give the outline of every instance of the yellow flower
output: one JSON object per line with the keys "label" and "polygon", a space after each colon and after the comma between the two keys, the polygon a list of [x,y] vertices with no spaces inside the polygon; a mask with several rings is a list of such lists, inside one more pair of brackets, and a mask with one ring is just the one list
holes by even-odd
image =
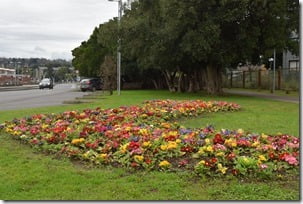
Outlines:
{"label": "yellow flower", "polygon": [[268,135],[267,135],[263,133],[261,135],[262,139],[267,139]]}
{"label": "yellow flower", "polygon": [[49,127],[49,125],[47,124],[43,124],[42,127],[42,129],[45,129]]}
{"label": "yellow flower", "polygon": [[244,133],[244,130],[243,129],[239,129],[238,128],[237,133],[242,134]]}
{"label": "yellow flower", "polygon": [[145,142],[143,142],[143,147],[146,147],[147,148],[151,146],[151,142],[149,141]]}
{"label": "yellow flower", "polygon": [[267,160],[265,156],[263,155],[259,155],[259,160],[264,161],[266,161]]}
{"label": "yellow flower", "polygon": [[219,152],[215,154],[217,155],[216,156],[220,157],[223,156],[224,156],[224,152]]}
{"label": "yellow flower", "polygon": [[163,151],[167,150],[168,146],[167,148],[167,145],[162,145],[161,144],[160,149]]}
{"label": "yellow flower", "polygon": [[87,118],[80,120],[82,123],[86,123],[90,120]]}
{"label": "yellow flower", "polygon": [[204,165],[205,164],[205,160],[202,160],[198,162],[198,165]]}
{"label": "yellow flower", "polygon": [[236,147],[237,145],[237,144],[236,140],[235,140],[231,138],[224,141],[226,142],[224,144],[230,147]]}
{"label": "yellow flower", "polygon": [[162,161],[159,163],[160,168],[161,167],[169,167],[171,164],[166,160]]}
{"label": "yellow flower", "polygon": [[120,146],[119,150],[123,153],[125,153],[127,150],[127,146],[128,148],[129,143],[127,143],[125,144],[121,146]]}
{"label": "yellow flower", "polygon": [[180,139],[176,139],[176,143],[179,143],[177,144],[181,143],[181,140]]}
{"label": "yellow flower", "polygon": [[90,153],[88,150],[87,152],[83,154],[83,158],[87,159],[89,157],[89,153]]}
{"label": "yellow flower", "polygon": [[73,139],[71,143],[75,145],[83,143],[85,140],[84,138],[79,138],[81,139]]}
{"label": "yellow flower", "polygon": [[143,156],[139,155],[135,155],[134,158],[137,162],[140,161],[138,162],[142,162],[144,158]]}
{"label": "yellow flower", "polygon": [[252,146],[253,147],[257,147],[261,144],[257,141],[253,143]]}
{"label": "yellow flower", "polygon": [[169,131],[169,133],[168,134],[172,136],[177,136],[178,134],[178,132],[176,131]]}
{"label": "yellow flower", "polygon": [[14,130],[13,135],[21,135],[21,132],[19,131],[15,131]]}
{"label": "yellow flower", "polygon": [[177,147],[177,143],[172,141],[169,141],[167,147],[168,150],[172,149],[176,149]]}
{"label": "yellow flower", "polygon": [[205,140],[205,144],[210,144],[210,140],[208,138],[206,139]]}
{"label": "yellow flower", "polygon": [[169,123],[161,123],[161,125],[164,129],[165,128],[169,129],[171,126]]}
{"label": "yellow flower", "polygon": [[147,118],[149,116],[146,114],[142,114],[141,117],[143,118]]}
{"label": "yellow flower", "polygon": [[140,134],[144,136],[147,135],[148,135],[148,130],[143,128],[144,129],[140,129],[139,132]]}
{"label": "yellow flower", "polygon": [[103,153],[98,156],[102,159],[106,159],[107,155],[106,153]]}
{"label": "yellow flower", "polygon": [[227,167],[223,167],[221,163],[220,164],[219,162],[217,166],[219,171],[223,174],[225,174],[227,169],[229,169]]}
{"label": "yellow flower", "polygon": [[204,155],[204,148],[199,148],[198,154],[202,155],[203,153]]}
{"label": "yellow flower", "polygon": [[206,149],[207,150],[205,151],[212,152],[214,151],[212,146],[207,146]]}
{"label": "yellow flower", "polygon": [[260,164],[264,161],[267,161],[266,157],[263,155],[259,155],[258,160],[259,165]]}

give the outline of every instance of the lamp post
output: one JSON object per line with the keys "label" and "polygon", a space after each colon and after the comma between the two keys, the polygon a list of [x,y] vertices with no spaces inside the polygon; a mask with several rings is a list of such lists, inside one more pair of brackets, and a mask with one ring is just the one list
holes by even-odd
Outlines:
{"label": "lamp post", "polygon": [[273,64],[273,94],[275,90],[275,78],[276,64],[276,49],[274,49],[274,57],[273,61],[274,59]]}
{"label": "lamp post", "polygon": [[273,81],[272,94],[274,92],[275,86],[275,51],[274,53],[274,58],[269,58],[268,60],[270,63],[270,67],[272,70],[272,63],[273,65]]}
{"label": "lamp post", "polygon": [[[117,55],[117,94],[120,95],[121,85],[121,54],[120,50],[121,44],[120,36],[118,36],[118,40]],[[109,0],[107,1],[114,2],[118,2],[118,31],[120,28],[120,22],[122,14],[122,0]]]}

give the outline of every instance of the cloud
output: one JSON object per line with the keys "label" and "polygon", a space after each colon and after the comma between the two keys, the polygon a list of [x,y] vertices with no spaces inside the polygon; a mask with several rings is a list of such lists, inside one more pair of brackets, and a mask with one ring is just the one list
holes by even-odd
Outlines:
{"label": "cloud", "polygon": [[117,3],[109,2],[106,0],[28,0],[1,0],[0,13],[0,56],[9,57],[33,57],[60,58],[71,59],[71,50],[80,45],[82,41],[87,40],[96,26],[109,20],[117,15]]}

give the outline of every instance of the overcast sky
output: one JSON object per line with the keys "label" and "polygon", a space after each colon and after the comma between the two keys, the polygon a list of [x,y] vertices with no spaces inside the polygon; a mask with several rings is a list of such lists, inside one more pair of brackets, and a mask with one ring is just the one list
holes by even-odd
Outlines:
{"label": "overcast sky", "polygon": [[56,59],[60,58],[67,59],[72,59],[71,50],[80,45],[82,41],[87,40],[95,27],[118,15],[118,2],[110,2],[107,0],[1,0],[0,5],[0,57],[22,57],[26,58],[33,57],[42,57],[50,59]]}

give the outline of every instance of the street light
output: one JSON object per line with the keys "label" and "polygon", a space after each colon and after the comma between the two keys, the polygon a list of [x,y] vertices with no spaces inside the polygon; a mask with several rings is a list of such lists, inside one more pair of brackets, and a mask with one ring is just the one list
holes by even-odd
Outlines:
{"label": "street light", "polygon": [[270,68],[272,68],[271,66],[273,61],[273,81],[272,93],[274,93],[275,87],[275,63],[276,59],[275,61],[276,54],[274,49],[274,58],[269,58],[268,60],[270,63]]}
{"label": "street light", "polygon": [[[117,94],[120,95],[121,79],[121,54],[120,49],[121,45],[120,36],[118,36],[118,40],[117,55]],[[114,2],[118,2],[118,31],[120,28],[120,24],[122,12],[122,0],[109,0],[107,1]]]}

